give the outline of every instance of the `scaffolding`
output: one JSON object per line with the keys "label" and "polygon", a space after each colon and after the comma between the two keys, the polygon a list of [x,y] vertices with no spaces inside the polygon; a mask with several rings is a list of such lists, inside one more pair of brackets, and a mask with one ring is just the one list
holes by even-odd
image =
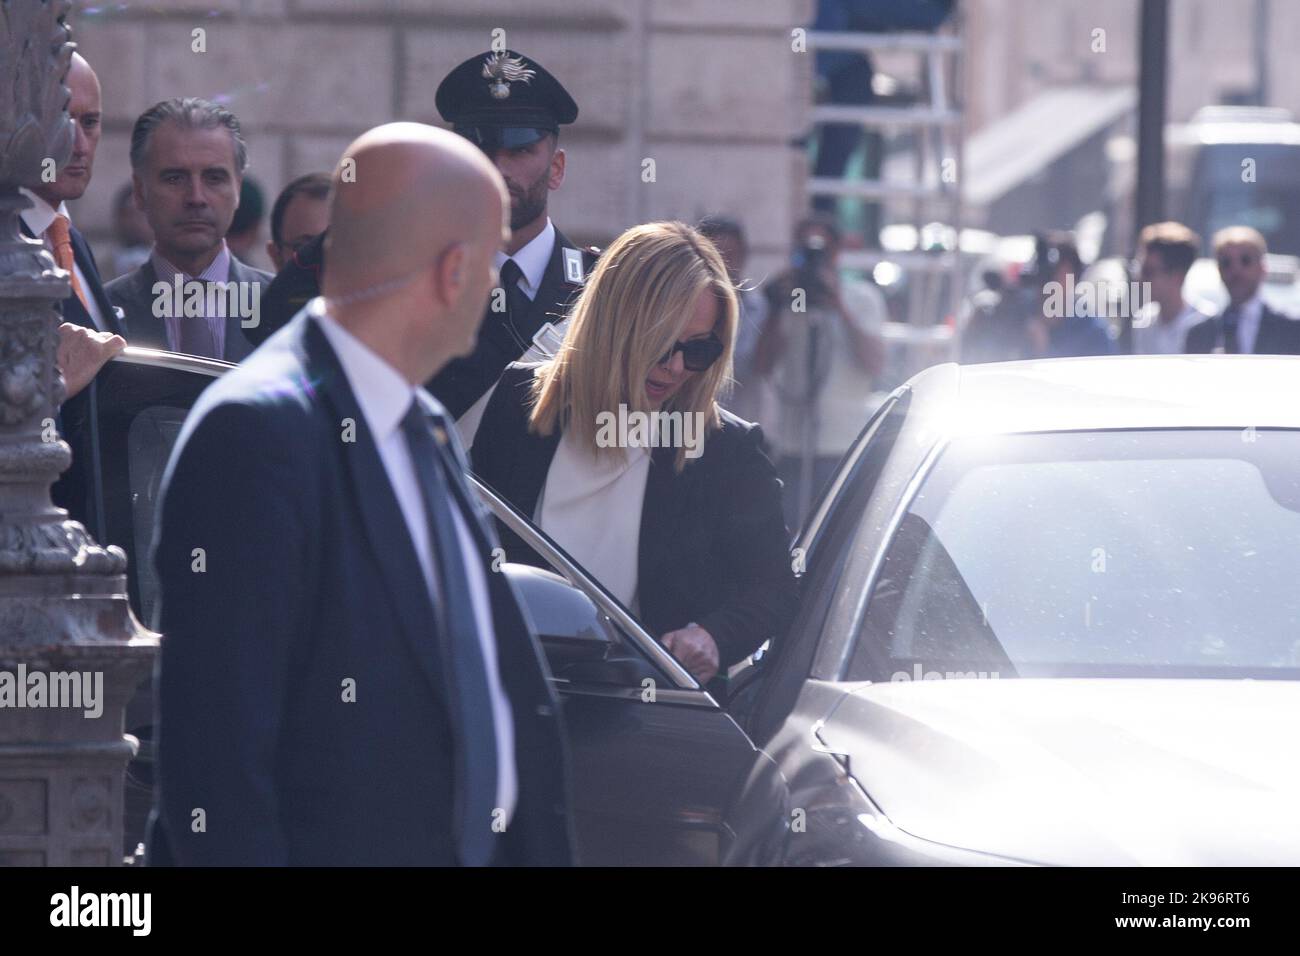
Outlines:
{"label": "scaffolding", "polygon": [[911,234],[915,241],[882,242],[879,249],[844,250],[839,258],[842,266],[870,272],[883,261],[899,267],[908,280],[905,323],[888,323],[887,338],[901,343],[908,352],[904,364],[909,374],[928,363],[937,346],[950,353],[955,346],[955,328],[942,320],[956,320],[964,291],[964,267],[960,250],[962,203],[963,117],[960,93],[963,45],[960,10],[937,32],[860,33],[811,31],[807,40],[811,50],[913,54],[918,57],[923,101],[894,105],[814,105],[810,117],[815,124],[835,123],[860,125],[864,130],[889,131],[910,127],[915,133],[910,177],[892,176],[883,161],[878,179],[835,179],[811,176],[805,186],[809,196],[849,197],[879,203],[894,235]]}

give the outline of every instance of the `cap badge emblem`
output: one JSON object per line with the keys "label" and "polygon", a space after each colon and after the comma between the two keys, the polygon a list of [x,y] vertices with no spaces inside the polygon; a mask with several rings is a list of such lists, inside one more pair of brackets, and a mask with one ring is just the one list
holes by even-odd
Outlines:
{"label": "cap badge emblem", "polygon": [[505,51],[500,51],[485,60],[482,72],[482,76],[489,81],[488,86],[489,93],[494,99],[503,100],[510,96],[510,82],[529,83],[537,75],[535,71],[526,67],[522,59],[508,55]]}

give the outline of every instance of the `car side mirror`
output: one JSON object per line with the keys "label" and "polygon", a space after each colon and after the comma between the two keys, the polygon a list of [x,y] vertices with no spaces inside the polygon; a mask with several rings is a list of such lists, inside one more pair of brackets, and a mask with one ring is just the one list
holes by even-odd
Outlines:
{"label": "car side mirror", "polygon": [[609,656],[614,640],[607,620],[586,594],[555,573],[524,564],[504,563],[502,569],[515,588],[544,648],[550,666],[557,674],[570,665],[583,662],[603,661]]}

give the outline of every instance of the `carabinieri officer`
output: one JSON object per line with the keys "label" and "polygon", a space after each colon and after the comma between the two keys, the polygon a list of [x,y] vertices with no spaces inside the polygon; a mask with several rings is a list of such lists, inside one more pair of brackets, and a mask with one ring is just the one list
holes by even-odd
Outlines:
{"label": "carabinieri officer", "polygon": [[579,107],[557,79],[534,60],[508,50],[475,55],[452,70],[437,88],[435,102],[440,115],[460,134],[476,144],[492,160],[506,181],[510,193],[512,239],[495,257],[501,284],[491,297],[474,353],[449,364],[427,387],[455,418],[461,418],[494,384],[507,365],[519,359],[534,344],[548,353],[562,337],[550,331],[562,318],[565,306],[580,288],[599,253],[593,248],[582,249],[569,241],[551,221],[547,209],[549,193],[562,185],[565,177],[565,152],[558,144],[560,126],[575,122]]}

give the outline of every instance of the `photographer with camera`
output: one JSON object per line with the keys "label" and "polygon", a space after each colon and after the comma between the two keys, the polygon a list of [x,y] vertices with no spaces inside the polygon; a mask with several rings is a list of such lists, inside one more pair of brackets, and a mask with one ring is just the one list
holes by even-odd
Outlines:
{"label": "photographer with camera", "polygon": [[1038,307],[1026,325],[1031,358],[1050,358],[1106,355],[1115,353],[1115,339],[1109,324],[1096,314],[1096,304],[1084,294],[1083,277],[1085,266],[1073,236],[1067,232],[1051,232],[1037,237],[1035,257],[1029,270],[1022,278],[1026,286],[1035,290],[1039,299]]}
{"label": "photographer with camera", "polygon": [[871,414],[874,381],[884,369],[885,349],[881,332],[887,309],[882,294],[869,282],[840,276],[836,263],[840,245],[840,234],[832,218],[816,214],[797,225],[791,267],[771,280],[766,289],[770,312],[755,351],[754,368],[768,383],[767,407],[762,417],[785,489],[786,520],[791,530],[799,527],[820,490]]}

